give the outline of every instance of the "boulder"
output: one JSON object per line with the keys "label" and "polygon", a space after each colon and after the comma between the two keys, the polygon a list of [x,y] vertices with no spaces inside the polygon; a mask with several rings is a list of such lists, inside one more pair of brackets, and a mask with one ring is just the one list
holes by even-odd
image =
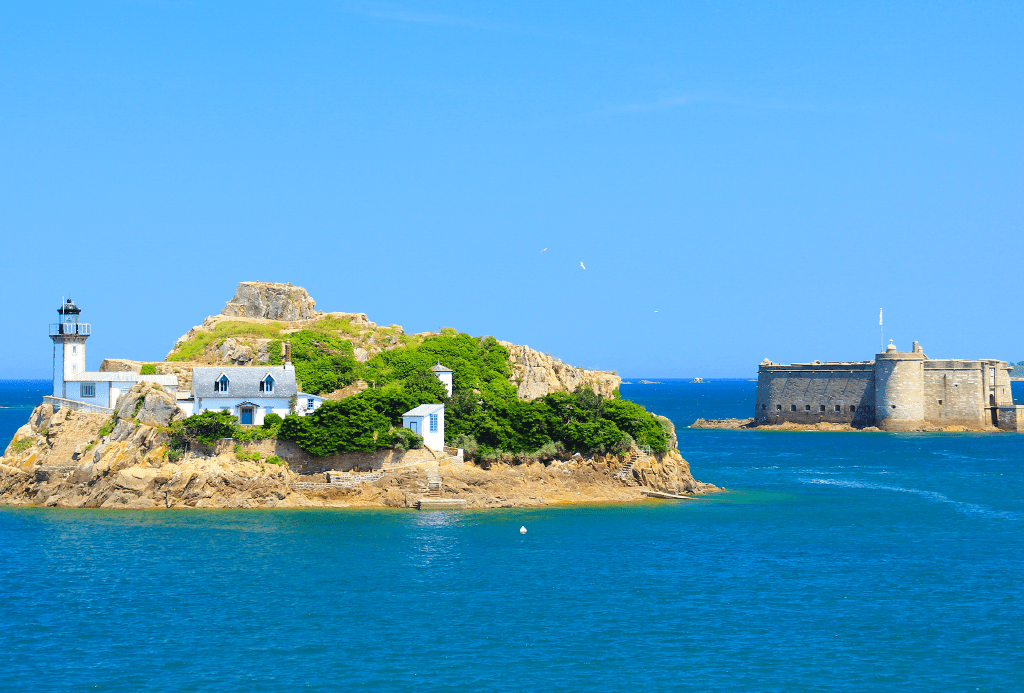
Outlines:
{"label": "boulder", "polygon": [[152,389],[146,393],[144,403],[138,413],[137,418],[140,423],[163,427],[169,426],[172,421],[181,416],[174,396],[161,390]]}
{"label": "boulder", "polygon": [[315,316],[315,302],[302,287],[297,287],[289,284],[258,282],[240,282],[235,295],[220,313],[224,316],[258,318],[286,321],[293,321],[309,319]]}

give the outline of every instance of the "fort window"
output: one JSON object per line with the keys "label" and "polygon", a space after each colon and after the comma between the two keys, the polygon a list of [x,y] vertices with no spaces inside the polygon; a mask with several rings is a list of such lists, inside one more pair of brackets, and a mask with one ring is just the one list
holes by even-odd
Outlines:
{"label": "fort window", "polygon": [[895,404],[891,404],[891,409],[895,410],[896,409],[896,405]]}
{"label": "fort window", "polygon": [[835,410],[836,412],[840,412],[841,410],[841,405],[835,405]]}
{"label": "fort window", "polygon": [[777,412],[782,410],[782,405],[776,405]]}
{"label": "fort window", "polygon": [[850,408],[850,412],[856,412],[856,407],[855,405],[851,405]]}
{"label": "fort window", "polygon": [[942,399],[938,399],[938,405],[942,405],[943,404],[943,400]]}
{"label": "fort window", "polygon": [[791,404],[791,411],[793,412],[797,411],[797,407],[794,403],[792,406]]}
{"label": "fort window", "polygon": [[766,410],[766,404],[762,404],[761,407],[762,411]]}
{"label": "fort window", "polygon": [[820,405],[820,412],[825,412],[826,410],[826,406],[824,405]]}
{"label": "fort window", "polygon": [[808,404],[809,405],[805,405],[805,411],[809,411],[811,410],[811,406]]}

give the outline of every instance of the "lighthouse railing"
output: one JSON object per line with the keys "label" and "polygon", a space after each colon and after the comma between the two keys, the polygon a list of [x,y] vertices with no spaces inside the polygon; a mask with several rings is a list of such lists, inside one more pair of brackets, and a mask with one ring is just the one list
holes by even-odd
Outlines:
{"label": "lighthouse railing", "polygon": [[83,335],[87,336],[91,334],[91,325],[88,323],[51,323],[49,326],[49,336],[72,335]]}

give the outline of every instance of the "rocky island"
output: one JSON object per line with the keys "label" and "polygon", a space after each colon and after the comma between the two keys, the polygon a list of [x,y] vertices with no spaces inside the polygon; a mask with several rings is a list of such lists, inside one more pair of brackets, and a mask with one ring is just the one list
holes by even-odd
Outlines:
{"label": "rocky island", "polygon": [[616,502],[707,493],[718,489],[694,479],[679,451],[672,423],[619,398],[617,374],[575,368],[526,346],[466,335],[447,328],[435,333],[407,334],[399,325],[378,326],[361,313],[319,313],[305,289],[287,284],[243,282],[224,310],[183,335],[162,363],[106,358],[98,372],[85,371],[85,342],[91,327],[77,322],[79,310],[69,302],[59,310],[63,322],[51,327],[51,337],[63,350],[54,395],[35,408],[0,457],[0,504],[116,508],[451,507],[484,508],[575,502]]}

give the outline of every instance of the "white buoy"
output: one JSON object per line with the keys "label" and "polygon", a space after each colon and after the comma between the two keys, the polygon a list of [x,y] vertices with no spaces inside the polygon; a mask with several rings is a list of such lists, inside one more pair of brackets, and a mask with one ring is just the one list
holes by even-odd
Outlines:
{"label": "white buoy", "polygon": [[521,534],[526,534],[527,532],[527,528],[526,530],[525,526],[521,526],[520,530],[519,530]]}

